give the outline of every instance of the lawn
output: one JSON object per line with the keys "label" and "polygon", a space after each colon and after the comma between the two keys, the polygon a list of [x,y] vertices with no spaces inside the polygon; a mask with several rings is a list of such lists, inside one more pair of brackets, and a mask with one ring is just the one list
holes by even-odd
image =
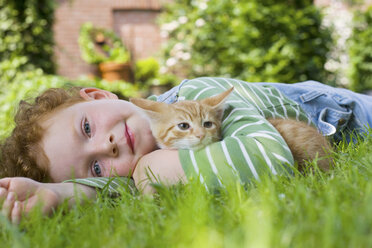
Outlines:
{"label": "lawn", "polygon": [[66,207],[59,208],[52,217],[44,217],[36,210],[29,220],[25,220],[18,226],[12,226],[4,218],[0,218],[0,247],[188,247],[341,247],[372,247],[371,229],[372,223],[372,183],[369,179],[372,174],[372,136],[356,145],[342,143],[337,146],[335,154],[335,168],[328,173],[317,172],[306,176],[299,175],[289,178],[268,178],[244,188],[238,184],[214,194],[207,193],[197,182],[191,182],[187,185],[166,189],[160,189],[158,194],[153,197],[138,195],[123,194],[121,198],[111,199],[100,195],[96,201],[78,206],[69,211]]}

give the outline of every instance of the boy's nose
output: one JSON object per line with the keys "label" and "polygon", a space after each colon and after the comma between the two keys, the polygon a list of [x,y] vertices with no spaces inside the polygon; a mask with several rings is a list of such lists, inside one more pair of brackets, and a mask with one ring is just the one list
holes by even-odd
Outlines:
{"label": "boy's nose", "polygon": [[106,155],[107,155],[115,157],[117,156],[119,151],[118,152],[118,147],[115,141],[114,140],[114,136],[112,135],[110,135],[109,138],[104,141],[100,144],[97,146],[100,148],[100,152]]}

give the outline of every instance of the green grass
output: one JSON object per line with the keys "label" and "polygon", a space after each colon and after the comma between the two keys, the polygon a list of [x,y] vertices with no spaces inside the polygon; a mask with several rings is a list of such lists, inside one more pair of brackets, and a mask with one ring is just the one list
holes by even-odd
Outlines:
{"label": "green grass", "polygon": [[340,144],[335,155],[335,168],[328,173],[319,173],[305,176],[297,175],[291,178],[268,178],[246,188],[239,185],[234,185],[218,194],[207,194],[197,182],[192,182],[187,185],[163,190],[153,198],[140,195],[135,196],[125,195],[114,200],[100,196],[97,201],[90,204],[79,205],[68,212],[65,207],[59,208],[52,217],[43,217],[36,211],[29,220],[23,221],[19,227],[10,225],[4,218],[0,219],[0,247],[165,247],[311,247],[372,247],[372,180],[372,136],[357,145]]}

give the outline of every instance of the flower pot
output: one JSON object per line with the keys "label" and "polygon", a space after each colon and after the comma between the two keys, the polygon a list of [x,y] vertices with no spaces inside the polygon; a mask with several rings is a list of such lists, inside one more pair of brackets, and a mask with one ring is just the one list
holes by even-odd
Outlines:
{"label": "flower pot", "polygon": [[99,64],[99,68],[102,78],[108,81],[110,81],[123,80],[127,82],[131,82],[131,71],[130,64],[128,63],[105,62],[104,62]]}

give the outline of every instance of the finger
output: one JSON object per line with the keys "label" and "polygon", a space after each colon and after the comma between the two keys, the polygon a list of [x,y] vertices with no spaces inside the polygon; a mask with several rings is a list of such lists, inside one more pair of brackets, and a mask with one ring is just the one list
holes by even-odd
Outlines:
{"label": "finger", "polygon": [[9,218],[15,201],[15,196],[14,192],[9,192],[6,199],[3,204],[1,211],[1,212],[5,217]]}
{"label": "finger", "polygon": [[1,187],[0,188],[0,204],[2,204],[2,203],[5,199],[7,195],[7,190]]}
{"label": "finger", "polygon": [[21,203],[19,201],[15,201],[13,209],[11,212],[11,217],[10,215],[11,221],[12,223],[16,225],[18,225],[20,223],[21,217]]}
{"label": "finger", "polygon": [[30,212],[36,207],[38,206],[39,202],[37,198],[38,197],[32,197],[28,199],[26,200],[28,201],[24,201],[23,204],[23,212],[24,214],[28,214]]}
{"label": "finger", "polygon": [[8,189],[11,178],[3,178],[1,179],[0,180],[0,187],[2,187],[6,189]]}

